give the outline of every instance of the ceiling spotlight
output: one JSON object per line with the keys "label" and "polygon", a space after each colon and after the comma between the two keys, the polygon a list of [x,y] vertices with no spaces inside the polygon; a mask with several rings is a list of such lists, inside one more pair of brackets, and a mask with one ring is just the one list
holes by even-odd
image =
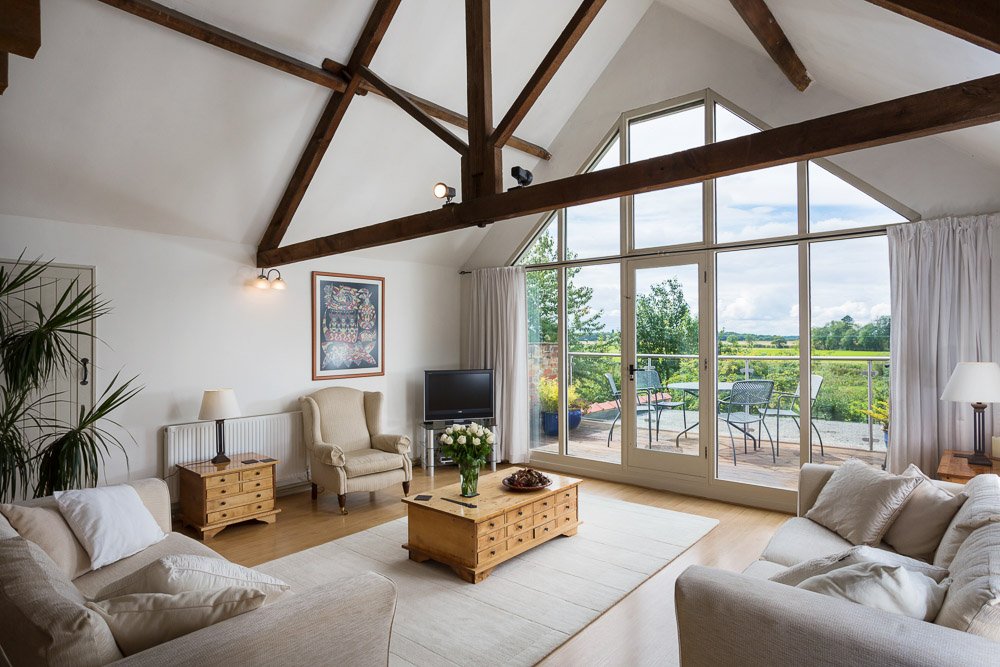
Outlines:
{"label": "ceiling spotlight", "polygon": [[511,168],[511,176],[517,181],[518,185],[517,187],[524,187],[531,184],[533,177],[533,173],[519,166],[515,166]]}
{"label": "ceiling spotlight", "polygon": [[[272,268],[266,272],[262,268],[260,274],[253,282],[254,286],[259,289],[266,290],[266,289],[285,290],[288,284],[282,279],[279,269]],[[271,276],[272,272],[277,273],[277,277],[272,279]]]}
{"label": "ceiling spotlight", "polygon": [[446,199],[445,205],[450,204],[456,195],[456,189],[442,182],[439,182],[434,185],[433,190],[434,196],[440,199]]}

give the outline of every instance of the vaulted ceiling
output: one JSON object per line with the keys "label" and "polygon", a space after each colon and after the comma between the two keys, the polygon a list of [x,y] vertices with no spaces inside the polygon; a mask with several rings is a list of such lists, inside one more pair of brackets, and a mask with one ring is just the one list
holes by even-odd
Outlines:
{"label": "vaulted ceiling", "polygon": [[[9,88],[0,101],[0,212],[230,241],[257,245],[329,95],[328,90],[173,32],[93,0],[46,0],[42,6],[42,46],[34,60],[11,59]],[[862,105],[1000,71],[1000,56],[859,0],[769,0],[769,4],[815,81]],[[387,100],[370,94],[353,102],[284,239],[290,243],[434,208],[430,186],[439,179],[458,185],[461,176],[456,153]],[[326,57],[346,62],[374,2],[230,0],[165,0],[163,4],[316,65]],[[370,67],[396,86],[463,113],[466,105],[463,3],[458,0],[404,0]],[[614,0],[606,5],[516,133],[544,147],[552,144],[572,113],[648,9],[651,0]],[[493,10],[493,98],[496,117],[503,114],[579,4],[578,0],[503,0]],[[366,251],[367,255],[459,265],[484,238],[483,230],[472,229]],[[765,53],[727,0],[657,0],[756,52]],[[1000,166],[1000,127],[993,125],[950,133],[944,139],[976,161]],[[535,169],[538,159],[506,147],[503,163]],[[665,77],[678,62],[656,64]]]}

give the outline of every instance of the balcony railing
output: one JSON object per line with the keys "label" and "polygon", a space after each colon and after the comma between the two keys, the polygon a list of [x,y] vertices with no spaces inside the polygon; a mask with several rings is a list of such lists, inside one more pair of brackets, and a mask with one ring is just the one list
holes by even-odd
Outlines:
{"label": "balcony railing", "polygon": [[[855,417],[860,416],[860,406],[871,410],[878,397],[887,395],[889,356],[880,355],[839,356],[829,355],[814,355],[809,358],[813,364],[813,374],[826,375],[820,394],[813,409],[814,419],[861,424],[867,425],[867,436],[862,438],[871,452],[882,437],[877,437],[880,427],[869,415],[864,420],[845,418],[844,411]],[[759,365],[783,363],[799,365],[799,356],[759,355],[718,355],[719,367],[725,362],[736,361],[740,365],[736,370],[728,369],[720,379],[730,381],[738,379],[770,379],[766,370],[760,373]],[[602,374],[610,371],[617,380],[619,374],[621,353],[612,352],[568,352],[569,385],[591,374],[577,370],[577,359],[602,358],[616,361],[601,368],[599,377],[590,377],[591,382],[607,384]],[[645,361],[643,368],[656,369],[657,361],[672,361],[697,360],[699,355],[675,354],[638,354],[638,358]],[[855,372],[865,378],[863,383],[845,383],[846,374],[842,369],[847,365],[860,367]],[[791,378],[787,376],[781,379],[792,384],[788,387],[775,387],[781,391],[794,391],[798,378],[797,371]],[[676,380],[661,371],[661,381],[666,385]],[[828,413],[825,417],[817,413],[817,408]],[[838,369],[834,365],[840,366],[841,372],[834,374]]]}

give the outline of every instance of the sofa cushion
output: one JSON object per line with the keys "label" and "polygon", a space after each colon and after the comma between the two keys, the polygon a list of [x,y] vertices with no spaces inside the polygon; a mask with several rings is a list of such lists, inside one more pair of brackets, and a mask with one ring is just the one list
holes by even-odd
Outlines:
{"label": "sofa cushion", "polygon": [[48,506],[40,507],[28,507],[8,504],[0,505],[0,513],[9,520],[10,524],[18,534],[40,546],[71,580],[91,570],[90,557],[61,515],[57,508]]}
{"label": "sofa cushion", "polygon": [[231,562],[222,558],[185,554],[174,554],[165,556],[116,582],[99,592],[94,598],[103,600],[129,594],[150,593],[177,594],[190,591],[235,587],[252,588],[266,594],[268,603],[272,602],[288,591],[290,586],[277,578]]}
{"label": "sofa cushion", "polygon": [[7,519],[0,512],[0,539],[6,539],[19,536],[16,530],[11,525]]}
{"label": "sofa cushion", "polygon": [[165,538],[166,534],[160,528],[152,514],[146,507],[133,487],[123,484],[103,487],[63,491],[58,491],[53,494],[64,518],[89,554],[92,568],[97,569],[132,555]]}
{"label": "sofa cushion", "polygon": [[961,507],[949,525],[942,538],[934,557],[934,564],[941,567],[949,567],[963,542],[974,531],[988,524],[1000,522],[1000,477],[993,474],[976,476],[966,484],[967,501]]}
{"label": "sofa cushion", "polygon": [[783,572],[788,568],[784,565],[761,559],[755,561],[743,570],[742,574],[758,579],[768,579]]}
{"label": "sofa cushion", "polygon": [[868,465],[857,459],[849,459],[834,472],[820,493],[813,507],[804,516],[837,533],[854,545],[874,545],[879,543],[911,494],[924,480],[919,477],[894,476]]}
{"label": "sofa cushion", "polygon": [[38,545],[21,537],[0,540],[0,640],[8,660],[14,665],[104,665],[122,657],[107,625],[101,617],[84,606],[85,600],[69,579]]}
{"label": "sofa cushion", "polygon": [[979,635],[994,641],[1000,641],[1000,523],[991,523],[972,532],[959,548],[951,564],[952,583],[935,623]]}
{"label": "sofa cushion", "polygon": [[908,570],[901,566],[892,566],[878,563],[866,562],[851,565],[809,578],[799,584],[798,588],[850,601],[861,605],[926,621],[932,621],[937,615],[948,588],[946,583],[938,583],[925,575]]}
{"label": "sofa cushion", "polygon": [[165,556],[173,554],[193,554],[221,558],[218,554],[202,543],[179,533],[174,532],[168,534],[165,539],[132,556],[95,571],[90,572],[72,581],[82,594],[91,600],[96,599],[97,594],[104,589]]}
{"label": "sofa cushion", "polygon": [[851,548],[844,552],[805,561],[790,567],[770,577],[772,581],[794,586],[811,577],[862,563],[873,563],[891,566],[900,566],[929,577],[936,582],[941,582],[949,575],[948,571],[942,568],[938,568],[928,563],[886,550],[862,545]]}
{"label": "sofa cushion", "polygon": [[844,552],[853,545],[835,533],[804,517],[794,517],[785,522],[771,539],[761,555],[762,559],[789,566],[815,558]]}
{"label": "sofa cushion", "polygon": [[266,598],[263,592],[247,588],[231,587],[186,592],[177,594],[145,593],[126,595],[99,602],[89,602],[86,606],[99,614],[106,622],[123,654],[131,655],[260,607]]}
{"label": "sofa cushion", "polygon": [[968,497],[965,493],[954,495],[936,486],[920,470],[917,466],[911,464],[902,475],[922,478],[923,482],[915,489],[885,534],[884,541],[900,553],[927,561],[931,561],[948,526]]}
{"label": "sofa cushion", "polygon": [[403,468],[403,460],[400,454],[390,453],[375,449],[363,449],[345,452],[346,461],[345,470],[348,478],[357,477]]}

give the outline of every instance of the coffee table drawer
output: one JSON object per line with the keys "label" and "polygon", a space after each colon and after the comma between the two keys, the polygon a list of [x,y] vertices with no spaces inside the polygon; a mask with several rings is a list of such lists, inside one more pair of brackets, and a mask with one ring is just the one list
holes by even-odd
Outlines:
{"label": "coffee table drawer", "polygon": [[533,538],[531,531],[528,531],[520,534],[507,540],[507,550],[510,551],[526,543],[532,542]]}
{"label": "coffee table drawer", "polygon": [[532,506],[533,515],[544,511],[553,509],[555,505],[555,498],[551,494],[550,496],[534,502]]}
{"label": "coffee table drawer", "polygon": [[483,550],[492,547],[498,544],[503,544],[505,540],[504,530],[502,529],[479,537],[477,541],[477,550]]}
{"label": "coffee table drawer", "polygon": [[555,513],[557,516],[565,513],[570,512],[575,510],[577,505],[575,500],[571,501],[565,502],[560,502],[556,505],[555,509]]}
{"label": "coffee table drawer", "polygon": [[557,530],[576,523],[577,521],[577,513],[574,509],[573,511],[560,514],[556,520]]}
{"label": "coffee table drawer", "polygon": [[480,537],[489,533],[505,527],[505,523],[503,515],[499,516],[476,524],[477,537]]}
{"label": "coffee table drawer", "polygon": [[533,516],[528,516],[527,518],[508,525],[506,528],[506,535],[508,538],[531,529],[535,524]]}
{"label": "coffee table drawer", "polygon": [[576,501],[577,497],[577,487],[574,486],[570,488],[562,490],[556,493],[554,497],[557,502]]}
{"label": "coffee table drawer", "polygon": [[556,515],[554,509],[548,509],[535,514],[533,518],[535,527],[555,519]]}
{"label": "coffee table drawer", "polygon": [[525,506],[506,512],[505,517],[506,522],[508,525],[530,516],[533,514],[532,505],[526,504]]}
{"label": "coffee table drawer", "polygon": [[240,472],[240,481],[245,482],[272,476],[271,470],[268,466],[267,468],[257,468]]}
{"label": "coffee table drawer", "polygon": [[537,540],[551,535],[556,532],[556,521],[554,520],[538,525],[534,528],[533,537]]}
{"label": "coffee table drawer", "polygon": [[255,480],[242,482],[240,485],[241,491],[245,493],[273,487],[273,481],[270,475]]}
{"label": "coffee table drawer", "polygon": [[478,552],[477,561],[479,563],[487,562],[494,559],[506,551],[506,544],[502,542],[495,546],[484,549]]}

